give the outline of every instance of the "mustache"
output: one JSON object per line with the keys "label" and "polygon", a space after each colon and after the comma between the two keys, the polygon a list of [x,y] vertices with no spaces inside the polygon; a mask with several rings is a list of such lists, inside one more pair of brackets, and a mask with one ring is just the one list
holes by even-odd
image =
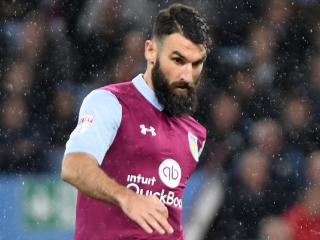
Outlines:
{"label": "mustache", "polygon": [[182,81],[178,82],[176,82],[171,84],[171,87],[174,88],[184,88],[188,90],[194,90],[195,87],[194,84],[189,83]]}

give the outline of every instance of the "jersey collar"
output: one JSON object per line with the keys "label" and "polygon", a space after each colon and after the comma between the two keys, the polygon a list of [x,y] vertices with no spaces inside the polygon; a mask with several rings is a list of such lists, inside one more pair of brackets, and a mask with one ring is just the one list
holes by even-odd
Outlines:
{"label": "jersey collar", "polygon": [[163,109],[163,107],[159,102],[153,90],[148,86],[146,82],[143,78],[143,74],[140,74],[136,76],[132,81],[133,84],[136,88],[146,99],[148,101],[156,108],[160,111],[164,110]]}

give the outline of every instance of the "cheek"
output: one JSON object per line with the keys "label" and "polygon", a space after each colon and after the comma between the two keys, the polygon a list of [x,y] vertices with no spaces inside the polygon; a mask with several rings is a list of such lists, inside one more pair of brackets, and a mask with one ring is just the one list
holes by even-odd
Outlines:
{"label": "cheek", "polygon": [[171,61],[167,61],[165,62],[161,62],[161,64],[160,69],[166,78],[169,82],[170,84],[174,82],[179,80],[180,73],[180,69],[173,63]]}

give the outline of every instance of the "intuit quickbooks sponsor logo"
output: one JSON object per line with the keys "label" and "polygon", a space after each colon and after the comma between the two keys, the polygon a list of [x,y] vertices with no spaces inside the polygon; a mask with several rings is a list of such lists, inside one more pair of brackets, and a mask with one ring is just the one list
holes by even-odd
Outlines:
{"label": "intuit quickbooks sponsor logo", "polygon": [[165,189],[161,189],[161,191],[155,191],[141,187],[141,185],[144,186],[154,186],[154,185],[156,181],[155,177],[147,177],[141,176],[141,174],[137,175],[128,175],[127,177],[127,181],[128,183],[126,187],[132,190],[138,194],[141,195],[149,196],[153,195],[158,197],[162,203],[172,206],[180,208],[182,208],[182,199],[176,196],[175,197],[175,192],[171,191],[165,191]]}

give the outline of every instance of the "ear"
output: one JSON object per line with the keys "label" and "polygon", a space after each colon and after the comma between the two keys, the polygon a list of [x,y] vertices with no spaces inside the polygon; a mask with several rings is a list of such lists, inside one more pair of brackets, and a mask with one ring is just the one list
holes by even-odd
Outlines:
{"label": "ear", "polygon": [[147,40],[145,43],[145,52],[144,54],[146,59],[148,63],[154,64],[156,60],[157,56],[157,49],[156,42],[152,40]]}

